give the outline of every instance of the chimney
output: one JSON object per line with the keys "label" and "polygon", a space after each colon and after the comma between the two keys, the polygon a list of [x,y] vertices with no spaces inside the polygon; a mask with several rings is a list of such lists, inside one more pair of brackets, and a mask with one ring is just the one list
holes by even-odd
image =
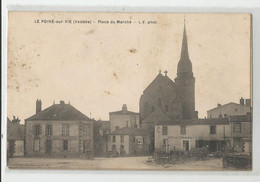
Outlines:
{"label": "chimney", "polygon": [[123,104],[122,108],[122,112],[125,113],[127,112],[127,105],[125,104]]}
{"label": "chimney", "polygon": [[244,99],[245,98],[241,97],[240,102],[241,105],[244,105]]}
{"label": "chimney", "polygon": [[246,104],[247,106],[251,106],[251,99],[246,99]]}
{"label": "chimney", "polygon": [[220,107],[222,105],[219,103],[218,102],[217,107]]}
{"label": "chimney", "polygon": [[60,103],[62,105],[66,104],[65,103],[65,102],[61,100]]}
{"label": "chimney", "polygon": [[40,112],[41,112],[42,107],[42,103],[40,99],[39,101],[37,98],[36,105],[36,114]]}

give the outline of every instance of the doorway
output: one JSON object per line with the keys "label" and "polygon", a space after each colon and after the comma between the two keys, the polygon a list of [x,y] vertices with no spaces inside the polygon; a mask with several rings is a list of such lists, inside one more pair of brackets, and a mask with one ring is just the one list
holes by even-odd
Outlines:
{"label": "doorway", "polygon": [[183,140],[183,150],[185,151],[189,151],[189,140]]}

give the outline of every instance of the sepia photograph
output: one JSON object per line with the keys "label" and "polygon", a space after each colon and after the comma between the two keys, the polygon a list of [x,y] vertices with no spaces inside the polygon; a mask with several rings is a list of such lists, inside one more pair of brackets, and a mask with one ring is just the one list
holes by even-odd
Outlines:
{"label": "sepia photograph", "polygon": [[244,13],[138,13],[56,12],[35,12],[9,11],[8,16],[7,101],[7,116],[6,120],[7,132],[7,168],[12,169],[36,169],[129,170],[235,171],[251,171],[253,162],[252,153],[252,100],[252,15]]}

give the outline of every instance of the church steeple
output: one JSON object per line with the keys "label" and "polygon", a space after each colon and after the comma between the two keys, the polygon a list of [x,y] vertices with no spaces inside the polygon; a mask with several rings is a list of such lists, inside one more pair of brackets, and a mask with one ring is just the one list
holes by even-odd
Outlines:
{"label": "church steeple", "polygon": [[179,64],[178,62],[177,76],[175,79],[175,83],[177,90],[179,99],[181,102],[181,116],[179,116],[183,119],[188,119],[197,118],[197,113],[195,110],[195,79],[193,75],[192,68],[192,64],[189,58],[188,45],[186,30],[185,19],[184,22],[184,26],[182,44],[180,59]]}
{"label": "church steeple", "polygon": [[184,21],[184,28],[183,33],[182,46],[180,60],[178,64],[178,66],[177,75],[180,76],[193,75],[192,70],[192,64],[189,58],[188,45],[186,31],[185,19]]}

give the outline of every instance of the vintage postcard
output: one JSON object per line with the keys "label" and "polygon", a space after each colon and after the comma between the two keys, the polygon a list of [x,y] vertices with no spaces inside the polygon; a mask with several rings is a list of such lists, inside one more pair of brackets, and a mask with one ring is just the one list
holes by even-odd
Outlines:
{"label": "vintage postcard", "polygon": [[84,169],[157,170],[205,170],[209,171],[252,170],[252,114],[251,79],[251,14],[132,13],[35,12],[9,12],[8,18],[7,107],[7,166],[12,169]]}

